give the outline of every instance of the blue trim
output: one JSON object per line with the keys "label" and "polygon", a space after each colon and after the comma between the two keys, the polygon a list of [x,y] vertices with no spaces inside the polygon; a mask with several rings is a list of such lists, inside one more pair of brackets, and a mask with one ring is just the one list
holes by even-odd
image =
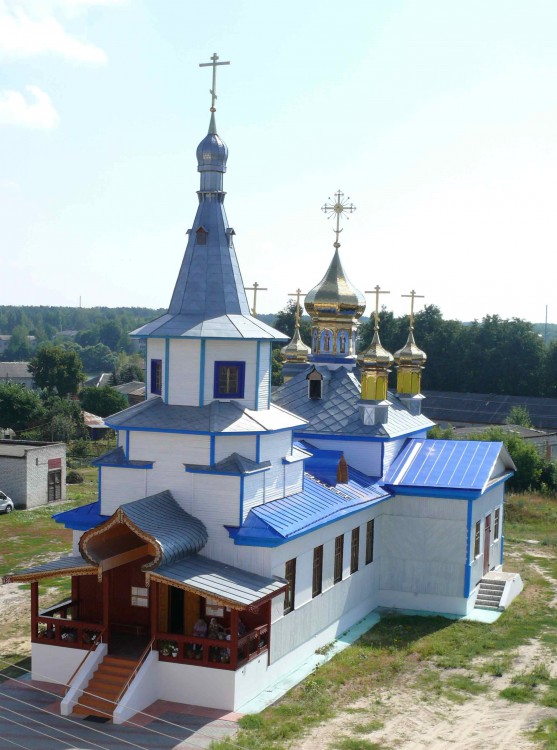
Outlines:
{"label": "blue trim", "polygon": [[[113,429],[125,429],[130,431],[163,433],[176,434],[211,435],[218,435],[222,433],[212,431],[194,430],[187,430],[168,428],[159,428],[139,427],[119,425]],[[230,431],[225,432],[226,436],[260,436],[263,434],[274,434],[285,431],[290,431],[292,427],[286,427],[277,429],[269,430],[262,429],[258,431],[240,431],[236,432]],[[104,419],[106,425],[112,427],[108,419]]]}
{"label": "blue trim", "polygon": [[215,457],[216,439],[215,435],[211,435],[210,442],[210,460],[209,462],[212,467],[215,463]]}
{"label": "blue trim", "polygon": [[123,464],[104,463],[100,462],[96,462],[95,465],[99,467],[105,466],[103,467],[118,469],[135,469],[148,470],[153,469],[154,462],[137,462],[144,465],[136,465],[135,463]]}
{"label": "blue trim", "polygon": [[370,436],[358,436],[338,434],[326,434],[303,432],[296,430],[294,432],[295,437],[302,439],[306,439],[310,438],[322,440],[349,441],[374,442],[384,442],[392,440],[394,438]]}
{"label": "blue trim", "polygon": [[[222,398],[227,399],[240,399],[244,398],[245,382],[245,362],[241,361],[214,361],[213,397],[216,399]],[[238,370],[238,377],[237,390],[228,392],[221,392],[219,386],[220,378],[219,380],[220,369],[226,367],[236,367]]]}
{"label": "blue trim", "polygon": [[260,463],[260,451],[261,445],[260,447],[261,439],[261,434],[258,433],[256,437],[256,463]]}
{"label": "blue trim", "polygon": [[268,399],[267,408],[270,408],[271,404],[272,386],[272,345],[273,344],[269,343],[269,380],[268,395]]}
{"label": "blue trim", "polygon": [[165,361],[164,384],[164,399],[165,403],[168,403],[169,385],[169,339],[167,338],[165,342]]}
{"label": "blue trim", "polygon": [[125,453],[126,459],[130,460],[129,459],[130,436],[130,431],[126,429],[126,438]]}
{"label": "blue trim", "polygon": [[431,497],[462,500],[475,499],[479,498],[483,493],[479,490],[458,490],[446,488],[416,487],[409,487],[394,485],[386,483],[381,483],[381,486],[389,489],[393,494],[411,496]]}
{"label": "blue trim", "polygon": [[240,495],[239,518],[239,523],[241,527],[243,520],[244,498],[244,476],[240,476]]}
{"label": "blue trim", "polygon": [[271,470],[271,466],[267,466],[259,469],[255,469],[248,472],[215,470],[204,468],[196,468],[192,466],[185,466],[185,472],[189,473],[200,474],[215,475],[244,477],[245,476],[250,476]]}
{"label": "blue trim", "polygon": [[383,476],[385,471],[384,462],[385,444],[383,441],[380,446],[381,450],[380,457],[380,476]]}
{"label": "blue trim", "polygon": [[99,467],[98,470],[98,495],[99,509],[100,507],[101,502],[102,484],[101,475],[102,471],[101,467]]}
{"label": "blue trim", "polygon": [[201,408],[204,404],[204,385],[205,363],[205,339],[201,340],[200,362],[199,385],[199,405]]}
{"label": "blue trim", "polygon": [[259,406],[259,398],[260,376],[260,368],[261,346],[261,342],[259,341],[257,342],[256,365],[255,392],[255,410],[258,410]]}
{"label": "blue trim", "polygon": [[343,515],[340,519],[337,517],[327,520],[322,523],[303,530],[291,536],[274,538],[264,537],[258,537],[242,538],[238,539],[233,535],[240,530],[237,529],[233,531],[229,530],[229,536],[234,539],[234,544],[238,546],[271,547],[276,547],[294,540],[344,519],[349,518],[358,513],[362,513],[379,504],[393,498],[389,495],[378,499],[372,502],[364,508],[356,508],[350,512]]}
{"label": "blue trim", "polygon": [[162,381],[162,360],[160,359],[152,358],[150,361],[150,393],[156,395],[161,395],[161,388],[157,389],[156,383],[157,377],[157,371],[160,367],[160,377]]}
{"label": "blue trim", "polygon": [[471,533],[472,519],[473,503],[472,499],[468,499],[467,517],[466,540],[466,558],[464,576],[464,589],[463,594],[465,598],[469,598],[470,590],[471,567],[472,565],[471,556]]}
{"label": "blue trim", "polygon": [[308,362],[325,363],[331,363],[352,364],[356,363],[356,355],[343,355],[317,354],[313,354],[308,357]]}

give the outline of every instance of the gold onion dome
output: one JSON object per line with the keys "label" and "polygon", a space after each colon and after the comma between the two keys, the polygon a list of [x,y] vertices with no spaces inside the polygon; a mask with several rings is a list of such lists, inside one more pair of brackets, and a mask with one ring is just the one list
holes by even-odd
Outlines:
{"label": "gold onion dome", "polygon": [[380,368],[387,368],[393,363],[393,355],[384,348],[380,340],[378,331],[376,328],[371,342],[369,346],[363,354],[359,358],[359,362],[361,366],[371,368],[375,367]]}
{"label": "gold onion dome", "polygon": [[349,318],[360,318],[365,309],[366,303],[364,295],[350,283],[342,266],[337,248],[324,278],[306,295],[305,302],[306,311],[313,318],[319,318],[320,312],[328,317],[332,315]]}
{"label": "gold onion dome", "polygon": [[403,348],[395,352],[394,358],[397,365],[401,366],[405,366],[423,367],[427,359],[427,355],[418,347],[415,341],[413,331],[413,327],[410,327],[408,338]]}
{"label": "gold onion dome", "polygon": [[296,327],[294,334],[290,342],[285,346],[281,348],[281,352],[286,361],[295,362],[306,362],[309,354],[311,353],[311,348],[302,341],[298,327]]}

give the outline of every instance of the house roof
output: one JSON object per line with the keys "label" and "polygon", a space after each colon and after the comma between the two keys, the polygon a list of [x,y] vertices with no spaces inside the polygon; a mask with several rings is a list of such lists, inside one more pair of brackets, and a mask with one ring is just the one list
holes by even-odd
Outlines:
{"label": "house roof", "polygon": [[28,379],[32,379],[32,374],[29,370],[29,362],[0,362],[0,379],[9,379],[13,378]]}
{"label": "house roof", "polygon": [[[382,484],[396,488],[415,488],[483,492],[492,480],[508,476],[516,468],[503,444],[499,442],[413,439],[409,440],[385,474]],[[498,459],[501,459],[500,467],[497,472]]]}
{"label": "house roof", "polygon": [[492,394],[463,393],[440,391],[423,391],[426,398],[423,403],[423,410],[432,420],[453,423],[468,423],[501,424],[506,422],[512,407],[521,406],[526,408],[535,427],[546,429],[557,429],[557,399],[551,398],[511,396]]}
{"label": "house roof", "polygon": [[235,609],[245,609],[279,594],[287,588],[287,583],[283,580],[265,577],[196,554],[188,556],[171,564],[160,567],[150,575],[156,580],[170,581],[172,585],[181,584],[181,587],[209,597]]}
{"label": "house roof", "polygon": [[96,415],[85,411],[82,411],[83,417],[86,427],[93,429],[110,429],[105,423],[102,417]]}
{"label": "house roof", "polygon": [[385,424],[371,425],[364,425],[359,412],[358,405],[361,399],[361,387],[356,375],[344,367],[331,371],[323,367],[316,367],[323,376],[322,397],[318,399],[309,399],[306,376],[314,366],[309,366],[273,392],[273,402],[307,420],[306,433],[318,433],[334,435],[374,436],[392,438],[427,429],[433,426],[433,422],[423,415],[413,416],[394,394],[389,393],[387,398],[390,406],[388,420]]}
{"label": "house roof", "polygon": [[145,393],[145,383],[141,381],[137,381],[133,380],[113,387],[115,391],[119,392],[126,395]]}
{"label": "house roof", "polygon": [[229,532],[236,544],[255,546],[276,546],[330,523],[369,507],[378,501],[388,498],[392,495],[386,488],[379,486],[377,478],[369,477],[349,466],[349,480],[345,483],[338,483],[333,486],[317,479],[306,472],[304,478],[304,486],[301,492],[263,504],[251,509],[242,527],[238,529],[229,528]]}
{"label": "house roof", "polygon": [[112,381],[112,373],[100,373],[86,380],[83,385],[85,387],[94,387],[96,388],[110,385]]}
{"label": "house roof", "polygon": [[257,411],[244,408],[235,401],[225,402],[214,401],[204,407],[172,405],[165,404],[160,397],[154,397],[109,417],[105,421],[110,427],[162,431],[177,431],[207,433],[241,433],[250,432],[257,433],[291,428],[303,425],[305,421],[274,405],[268,410]]}
{"label": "house roof", "polygon": [[129,333],[133,337],[168,337],[201,338],[247,339],[258,340],[266,339],[276,341],[288,341],[288,337],[272,328],[253,316],[236,314],[226,314],[205,318],[199,315],[185,314],[172,315],[168,313]]}
{"label": "house roof", "polygon": [[237,453],[233,453],[222,460],[210,466],[191,464],[186,464],[186,470],[192,470],[197,472],[218,473],[244,475],[256,473],[271,468],[271,461],[267,460],[259,463]]}
{"label": "house roof", "polygon": [[97,571],[97,566],[91,564],[80,556],[65,556],[54,560],[10,574],[3,576],[2,583],[22,582],[60,576],[60,574],[95,574]]}

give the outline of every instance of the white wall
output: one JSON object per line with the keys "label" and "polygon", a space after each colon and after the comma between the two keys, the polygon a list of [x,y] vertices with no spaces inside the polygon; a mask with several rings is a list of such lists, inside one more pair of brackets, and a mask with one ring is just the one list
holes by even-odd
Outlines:
{"label": "white wall", "polygon": [[257,474],[249,475],[244,478],[244,492],[243,515],[242,521],[244,521],[251,509],[252,508],[264,502],[264,476],[265,472],[258,472]]}
{"label": "white wall", "polygon": [[302,461],[290,464],[284,464],[284,494],[287,496],[301,492],[303,487],[303,463]]}
{"label": "white wall", "polygon": [[381,442],[373,441],[375,442],[332,440],[322,440],[312,437],[306,441],[318,448],[325,450],[332,450],[343,451],[346,460],[349,465],[369,476],[381,476]]}
{"label": "white wall", "polygon": [[[491,542],[489,551],[490,569],[497,567],[500,563],[503,532],[503,514],[504,484],[502,483],[488,491],[481,497],[473,501],[472,510],[472,520],[470,532],[470,548],[469,552],[471,565],[470,585],[472,589],[477,585],[483,576],[485,548],[485,517],[491,513]],[[480,553],[478,557],[474,559],[475,526],[477,521],[481,523]],[[500,510],[500,522],[499,539],[494,542],[494,511],[498,506]]]}
{"label": "white wall", "polygon": [[292,433],[289,429],[279,432],[262,434],[260,440],[260,461],[271,460],[278,458],[282,458],[291,454],[292,446]]}
{"label": "white wall", "polygon": [[147,474],[151,470],[108,467],[104,466],[101,471],[101,515],[112,515],[120,505],[149,496],[147,478]]}
{"label": "white wall", "polygon": [[66,684],[88,651],[83,649],[47,645],[36,643],[31,643],[32,670],[32,679],[40,681],[54,682],[60,684]]}
{"label": "white wall", "polygon": [[168,404],[199,406],[200,361],[201,341],[193,339],[171,339],[169,345],[169,383]]}
{"label": "white wall", "polygon": [[385,473],[400,451],[407,438],[397,439],[398,440],[387,441],[383,443],[383,464],[382,473]]}
{"label": "white wall", "polygon": [[237,435],[218,435],[215,439],[215,462],[218,462],[234,453],[238,453],[242,456],[256,461],[256,436],[252,435],[245,436]]}
{"label": "white wall", "polygon": [[271,345],[270,342],[260,342],[260,360],[258,376],[258,409],[267,409],[269,405],[269,397],[271,385],[270,356]]}
{"label": "white wall", "polygon": [[226,562],[225,549],[234,545],[223,525],[238,526],[240,521],[240,477],[234,476],[203,474],[190,474],[193,479],[193,498],[191,513],[205,524],[209,533],[209,540],[202,552],[205,556]]}

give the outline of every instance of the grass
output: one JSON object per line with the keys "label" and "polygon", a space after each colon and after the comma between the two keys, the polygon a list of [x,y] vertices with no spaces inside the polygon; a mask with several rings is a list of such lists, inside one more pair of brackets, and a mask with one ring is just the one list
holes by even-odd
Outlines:
{"label": "grass", "polygon": [[382,729],[384,725],[382,721],[378,720],[375,720],[362,724],[353,725],[352,730],[359,734],[368,734],[374,731]]}
{"label": "grass", "polygon": [[341,737],[328,746],[333,750],[387,750],[387,748],[383,745],[363,739],[347,737]]}
{"label": "grass", "polygon": [[557,750],[557,718],[550,718],[541,722],[535,731],[530,734],[531,738],[539,743],[544,750]]}

